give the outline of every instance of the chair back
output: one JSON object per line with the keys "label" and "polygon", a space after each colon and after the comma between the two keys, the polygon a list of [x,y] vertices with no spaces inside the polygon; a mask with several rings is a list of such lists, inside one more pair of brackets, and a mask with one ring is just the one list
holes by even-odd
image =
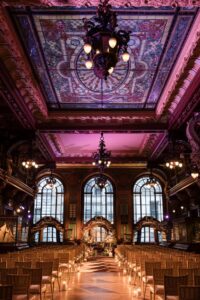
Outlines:
{"label": "chair back", "polygon": [[17,268],[1,268],[0,271],[0,284],[7,284],[7,275],[10,274],[17,274]]}
{"label": "chair back", "polygon": [[173,274],[173,269],[161,269],[157,268],[159,269],[153,269],[153,277],[154,285],[164,285],[164,277],[167,276],[172,276]]}
{"label": "chair back", "polygon": [[13,295],[12,291],[13,289],[12,285],[0,285],[0,300],[12,300],[12,295]]}
{"label": "chair back", "polygon": [[23,274],[23,268],[31,268],[32,262],[30,261],[28,262],[17,262],[16,261],[15,266],[18,270],[17,273],[19,274]]}
{"label": "chair back", "polygon": [[7,279],[8,283],[12,285],[13,287],[13,294],[16,295],[27,295],[28,297],[30,282],[30,276],[28,275],[15,275],[11,274],[13,275],[7,275]]}
{"label": "chair back", "polygon": [[36,262],[36,268],[42,269],[42,276],[52,276],[53,264],[53,262],[51,261],[46,261],[44,262]]}
{"label": "chair back", "polygon": [[67,263],[65,264],[69,263],[69,253],[58,253],[57,258],[58,256],[60,264],[65,263]]}
{"label": "chair back", "polygon": [[7,266],[7,262],[5,260],[4,262],[0,262],[0,268],[6,268]]}
{"label": "chair back", "polygon": [[164,277],[164,281],[165,297],[168,296],[178,296],[179,294],[179,287],[182,285],[187,285],[188,280],[188,276],[187,275],[185,276],[166,276]]}
{"label": "chair back", "polygon": [[148,276],[152,276],[153,274],[153,270],[156,269],[160,269],[161,267],[161,262],[145,262],[145,275]]}
{"label": "chair back", "polygon": [[193,285],[194,283],[194,279],[195,269],[184,269],[186,268],[182,269],[183,268],[179,269],[179,276],[189,275],[188,276],[188,285]]}
{"label": "chair back", "polygon": [[200,275],[196,275],[196,274],[195,272],[194,279],[194,285],[196,286],[200,286]]}
{"label": "chair back", "polygon": [[42,282],[42,269],[34,268],[28,269],[30,268],[23,268],[23,274],[26,274],[30,276],[30,283],[33,285],[40,285]]}
{"label": "chair back", "polygon": [[180,286],[179,293],[179,300],[199,300],[200,298],[200,286]]}

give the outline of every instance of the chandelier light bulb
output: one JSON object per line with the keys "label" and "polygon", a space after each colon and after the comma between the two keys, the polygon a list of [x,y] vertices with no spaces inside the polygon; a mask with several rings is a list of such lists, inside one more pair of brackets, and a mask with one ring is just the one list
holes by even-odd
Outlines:
{"label": "chandelier light bulb", "polygon": [[196,172],[192,172],[191,175],[193,179],[195,179],[199,177],[199,173]]}
{"label": "chandelier light bulb", "polygon": [[94,162],[92,162],[92,165],[95,166],[97,164]]}
{"label": "chandelier light bulb", "polygon": [[183,165],[180,161],[178,165],[180,169],[181,167],[182,169]]}
{"label": "chandelier light bulb", "polygon": [[166,162],[166,167],[169,167],[170,166],[169,162]]}
{"label": "chandelier light bulb", "polygon": [[100,52],[100,50],[98,48],[96,51],[96,54],[99,54]]}
{"label": "chandelier light bulb", "polygon": [[88,43],[86,43],[83,48],[84,48],[85,53],[88,54],[91,52],[92,48],[92,46]]}
{"label": "chandelier light bulb", "polygon": [[112,66],[108,71],[109,74],[112,74],[114,70],[114,68]]}
{"label": "chandelier light bulb", "polygon": [[128,62],[130,57],[130,56],[128,52],[126,52],[122,54],[122,58],[124,62]]}
{"label": "chandelier light bulb", "polygon": [[111,48],[115,48],[116,44],[117,46],[117,42],[116,38],[113,37],[109,39],[109,45]]}
{"label": "chandelier light bulb", "polygon": [[91,69],[93,65],[92,61],[88,60],[85,62],[85,65],[87,69]]}

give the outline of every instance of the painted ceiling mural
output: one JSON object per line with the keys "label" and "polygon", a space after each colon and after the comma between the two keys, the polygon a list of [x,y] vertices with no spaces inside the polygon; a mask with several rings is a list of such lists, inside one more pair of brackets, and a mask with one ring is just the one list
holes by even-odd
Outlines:
{"label": "painted ceiling mural", "polygon": [[113,73],[106,81],[98,79],[91,70],[87,70],[85,66],[86,58],[83,49],[83,38],[85,34],[83,27],[83,18],[91,18],[95,13],[95,9],[66,8],[60,9],[56,8],[36,9],[14,9],[10,10],[13,20],[17,24],[17,29],[35,73],[46,100],[49,109],[120,109],[155,109],[174,63],[182,47],[193,22],[197,9],[176,9],[167,7],[161,9],[145,8],[118,9],[118,24],[120,29],[131,31],[131,39],[129,43],[129,51],[132,59],[127,63],[119,61]]}

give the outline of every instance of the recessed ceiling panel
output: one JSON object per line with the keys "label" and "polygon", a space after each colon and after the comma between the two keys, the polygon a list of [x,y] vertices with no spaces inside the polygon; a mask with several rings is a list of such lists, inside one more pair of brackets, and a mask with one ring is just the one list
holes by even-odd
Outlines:
{"label": "recessed ceiling panel", "polygon": [[153,9],[121,9],[117,11],[119,29],[132,32],[128,50],[131,55],[130,61],[126,64],[120,59],[112,75],[106,80],[101,80],[94,75],[93,70],[86,69],[85,65],[86,57],[83,50],[83,39],[85,35],[83,27],[83,18],[91,18],[95,13],[95,9],[90,10],[74,8],[62,10],[54,9],[41,10],[17,10],[13,11],[20,35],[29,58],[46,100],[49,109],[155,109],[172,68],[194,19],[195,11],[187,9],[180,10],[171,8]]}
{"label": "recessed ceiling panel", "polygon": [[[91,158],[93,153],[98,149],[100,138],[100,133],[94,133],[86,132],[88,133],[77,132],[67,133],[57,132],[53,133],[47,132],[42,133],[43,138],[49,146],[51,150],[54,154],[57,161],[60,159],[69,158]],[[147,133],[117,133],[104,133],[104,138],[107,150],[112,151],[112,157],[119,158],[123,158],[144,157],[149,149],[149,145],[151,148],[157,140],[161,137],[162,133],[153,133],[155,134]]]}

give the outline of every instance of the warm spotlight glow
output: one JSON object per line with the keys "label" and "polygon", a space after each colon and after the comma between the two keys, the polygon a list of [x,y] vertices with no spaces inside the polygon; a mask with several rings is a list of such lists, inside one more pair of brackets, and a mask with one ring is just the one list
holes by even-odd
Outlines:
{"label": "warm spotlight glow", "polygon": [[87,69],[91,69],[93,65],[92,61],[88,60],[85,62],[85,65]]}
{"label": "warm spotlight glow", "polygon": [[193,179],[195,179],[199,177],[199,173],[196,172],[192,172],[191,175]]}
{"label": "warm spotlight glow", "polygon": [[109,39],[109,45],[111,48],[115,48],[116,44],[117,46],[117,42],[116,38],[113,37]]}
{"label": "warm spotlight glow", "polygon": [[130,56],[128,52],[126,52],[122,54],[122,58],[124,62],[128,62],[130,57]]}
{"label": "warm spotlight glow", "polygon": [[88,43],[86,43],[83,48],[84,48],[85,53],[88,54],[91,52],[92,48],[92,46]]}
{"label": "warm spotlight glow", "polygon": [[109,74],[112,74],[114,70],[114,68],[112,67],[108,70]]}

